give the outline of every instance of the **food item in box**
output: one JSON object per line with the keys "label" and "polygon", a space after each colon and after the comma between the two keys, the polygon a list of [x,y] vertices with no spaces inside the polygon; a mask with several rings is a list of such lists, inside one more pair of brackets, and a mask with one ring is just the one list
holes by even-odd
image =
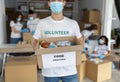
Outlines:
{"label": "food item in box", "polygon": [[20,42],[19,40],[18,44],[22,44],[21,40]]}
{"label": "food item in box", "polygon": [[23,41],[22,44],[27,44],[27,41]]}
{"label": "food item in box", "polygon": [[22,45],[27,44],[31,44],[31,41],[29,40],[25,41],[20,41],[16,44],[21,44]]}
{"label": "food item in box", "polygon": [[103,62],[104,61],[98,58],[91,58],[90,61],[92,61],[96,64]]}
{"label": "food item in box", "polygon": [[72,42],[68,41],[57,41],[56,43],[52,42],[50,43],[46,41],[42,41],[40,45],[40,48],[53,48],[58,47],[71,46],[72,44]]}
{"label": "food item in box", "polygon": [[30,47],[31,45],[31,41],[29,40],[25,40],[27,41],[21,41],[23,42],[19,41],[16,45],[18,47]]}
{"label": "food item in box", "polygon": [[40,47],[47,48],[48,48],[50,43],[46,41],[42,41],[40,45],[42,46]]}
{"label": "food item in box", "polygon": [[98,58],[96,58],[94,62],[94,63],[98,64],[100,59]]}
{"label": "food item in box", "polygon": [[56,48],[57,47],[52,41],[49,45],[49,48]]}
{"label": "food item in box", "polygon": [[71,46],[72,42],[68,41],[57,41],[56,44],[58,47],[67,46]]}

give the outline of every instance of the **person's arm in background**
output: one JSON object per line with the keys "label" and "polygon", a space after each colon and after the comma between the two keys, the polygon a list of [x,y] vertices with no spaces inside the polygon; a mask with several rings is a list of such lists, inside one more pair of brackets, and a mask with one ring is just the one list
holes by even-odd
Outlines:
{"label": "person's arm in background", "polygon": [[10,23],[11,31],[15,33],[20,33],[20,30],[16,30],[16,23],[15,25],[14,21],[11,21]]}
{"label": "person's arm in background", "polygon": [[[99,56],[99,58],[103,59],[105,57],[110,56],[111,52],[112,51],[108,51],[107,53]],[[96,51],[93,51],[94,54],[97,54]]]}
{"label": "person's arm in background", "polygon": [[27,27],[30,33],[30,21],[28,19],[27,23]]}
{"label": "person's arm in background", "polygon": [[37,40],[33,38],[32,45],[32,46],[35,51],[38,47],[38,40]]}
{"label": "person's arm in background", "polygon": [[34,35],[33,34],[32,45],[32,46],[35,51],[38,47],[39,42],[39,38],[41,38],[41,33],[40,24],[38,24]]}
{"label": "person's arm in background", "polygon": [[111,51],[110,50],[107,52],[108,53],[104,55],[106,56],[110,56],[111,55]]}
{"label": "person's arm in background", "polygon": [[93,54],[96,54],[96,51],[93,51]]}
{"label": "person's arm in background", "polygon": [[82,35],[79,39],[78,37],[78,41],[79,41],[81,45],[84,45],[85,39],[84,35],[83,37]]}
{"label": "person's arm in background", "polygon": [[82,34],[80,32],[80,28],[77,22],[75,20],[75,26],[76,24],[75,28],[76,26],[74,34],[77,38],[80,43],[80,44],[84,45],[85,37],[84,39],[84,35],[83,37]]}
{"label": "person's arm in background", "polygon": [[11,28],[12,32],[16,33],[20,33],[20,31],[18,30],[16,30],[15,26],[12,26]]}
{"label": "person's arm in background", "polygon": [[107,46],[108,50],[106,54],[104,55],[106,56],[110,56],[111,54],[111,47],[109,46]]}
{"label": "person's arm in background", "polygon": [[[109,56],[111,53],[110,49],[108,47],[108,50],[106,54],[102,54],[98,57],[102,59],[105,57]],[[97,46],[96,46],[93,52],[93,54],[97,54],[98,48]]]}
{"label": "person's arm in background", "polygon": [[93,51],[93,54],[97,54],[98,49],[97,45]]}

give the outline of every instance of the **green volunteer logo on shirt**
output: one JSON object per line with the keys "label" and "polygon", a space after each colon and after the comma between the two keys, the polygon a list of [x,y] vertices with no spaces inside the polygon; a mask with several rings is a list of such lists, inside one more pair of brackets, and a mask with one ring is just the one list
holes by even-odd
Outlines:
{"label": "green volunteer logo on shirt", "polygon": [[69,31],[45,31],[44,34],[47,35],[69,35]]}

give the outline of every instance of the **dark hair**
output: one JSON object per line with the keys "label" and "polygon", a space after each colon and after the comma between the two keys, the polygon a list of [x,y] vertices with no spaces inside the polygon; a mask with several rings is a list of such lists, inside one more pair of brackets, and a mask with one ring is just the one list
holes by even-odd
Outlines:
{"label": "dark hair", "polygon": [[90,26],[85,28],[84,30],[92,31],[93,30],[97,30],[98,28],[99,27],[95,24],[93,24]]}
{"label": "dark hair", "polygon": [[103,35],[104,36],[100,36],[98,39],[98,43],[100,46],[99,40],[103,38],[105,38],[105,43],[104,43],[107,47],[108,45],[108,41],[109,41],[107,37]]}
{"label": "dark hair", "polygon": [[23,14],[20,12],[15,12],[12,17],[14,17],[12,19],[16,24],[17,20],[17,19],[19,16],[20,14],[22,16],[21,19],[20,23],[21,22],[23,21]]}
{"label": "dark hair", "polygon": [[34,11],[33,10],[29,10],[28,13],[29,14],[34,14]]}

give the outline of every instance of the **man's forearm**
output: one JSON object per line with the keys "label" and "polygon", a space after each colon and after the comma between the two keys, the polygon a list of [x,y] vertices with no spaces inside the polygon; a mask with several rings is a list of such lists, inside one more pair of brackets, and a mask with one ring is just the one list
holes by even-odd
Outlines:
{"label": "man's forearm", "polygon": [[33,40],[32,46],[35,51],[37,48],[38,40],[34,39]]}
{"label": "man's forearm", "polygon": [[78,38],[79,43],[82,45],[84,45],[85,39],[83,36],[80,38]]}

